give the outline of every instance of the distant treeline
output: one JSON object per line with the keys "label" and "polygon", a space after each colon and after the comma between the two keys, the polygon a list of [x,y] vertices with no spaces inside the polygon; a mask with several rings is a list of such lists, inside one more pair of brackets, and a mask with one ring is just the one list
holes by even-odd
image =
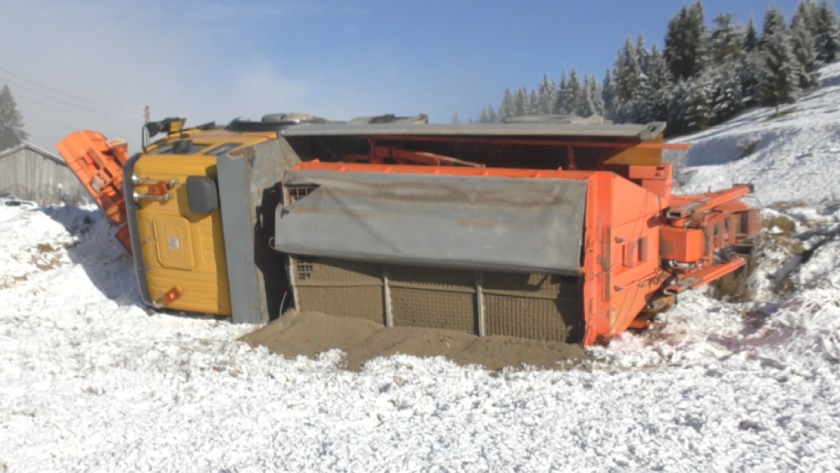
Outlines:
{"label": "distant treeline", "polygon": [[706,24],[702,1],[685,6],[670,20],[662,50],[654,43],[649,49],[641,35],[635,41],[629,36],[619,50],[614,64],[600,81],[594,76],[580,76],[573,67],[568,74],[563,70],[558,84],[546,74],[537,88],[529,91],[525,86],[515,90],[506,87],[501,104],[497,107],[490,105],[481,111],[478,122],[489,123],[516,116],[536,114],[574,114],[585,117],[597,114],[617,122],[647,123],[653,121],[667,121],[669,135],[696,131],[721,122],[747,108],[758,106],[780,106],[794,101],[803,92],[818,84],[820,66],[840,59],[840,28],[834,8],[825,1],[803,0],[798,5],[789,24],[779,8],[772,4],[765,13],[761,31],[751,17],[746,25],[737,22],[732,13],[722,13],[716,16],[710,29]]}

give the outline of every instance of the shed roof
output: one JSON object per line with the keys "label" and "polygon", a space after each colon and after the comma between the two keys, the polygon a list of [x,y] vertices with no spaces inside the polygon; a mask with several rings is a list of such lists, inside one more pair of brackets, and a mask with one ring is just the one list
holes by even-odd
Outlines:
{"label": "shed roof", "polygon": [[0,152],[0,159],[2,159],[24,149],[28,149],[41,155],[46,158],[66,167],[67,163],[61,158],[37,146],[30,143],[23,143],[19,145]]}

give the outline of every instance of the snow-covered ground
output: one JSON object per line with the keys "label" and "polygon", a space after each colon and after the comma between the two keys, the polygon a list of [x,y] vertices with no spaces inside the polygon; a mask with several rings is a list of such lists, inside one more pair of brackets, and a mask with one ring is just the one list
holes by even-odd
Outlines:
{"label": "snow-covered ground", "polygon": [[[753,154],[735,162],[705,165],[696,162],[704,152],[692,151],[684,191],[729,185],[731,175],[756,183],[761,201],[806,200],[812,203],[774,214],[795,220],[793,235],[777,227],[781,243],[766,247],[751,285],[756,297],[750,303],[723,303],[700,293],[689,294],[666,317],[667,327],[639,335],[629,334],[591,353],[600,361],[565,371],[509,371],[499,375],[445,361],[398,356],[372,361],[360,374],[336,368],[339,353],[329,352],[318,360],[288,360],[234,341],[250,328],[213,320],[156,314],[141,307],[130,260],[112,237],[112,231],[95,209],[0,207],[0,471],[132,470],[235,471],[385,471],[712,470],[835,470],[840,465],[840,242],[830,239],[840,223],[840,210],[831,203],[813,203],[828,197],[840,169],[831,159],[840,137],[833,129],[834,103],[840,104],[839,65],[826,71],[828,85],[798,104],[792,115],[766,122],[767,111],[751,111],[732,123],[690,138],[696,149],[731,157],[743,137],[758,139]],[[773,290],[780,281],[792,282],[791,292]]]}
{"label": "snow-covered ground", "polygon": [[734,183],[752,183],[755,187],[756,204],[769,205],[774,202],[799,200],[809,202],[840,199],[840,99],[840,63],[824,67],[821,72],[821,86],[794,104],[783,106],[781,116],[773,117],[776,111],[770,107],[748,110],[727,123],[676,141],[692,144],[692,148],[686,155],[678,157],[686,164],[681,179],[687,181],[682,190],[689,193],[704,192],[711,189],[730,187]]}

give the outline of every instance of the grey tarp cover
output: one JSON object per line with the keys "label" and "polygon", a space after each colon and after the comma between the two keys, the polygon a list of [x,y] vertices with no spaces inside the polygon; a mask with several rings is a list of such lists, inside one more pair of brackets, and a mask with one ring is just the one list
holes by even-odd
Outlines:
{"label": "grey tarp cover", "polygon": [[314,185],[320,186],[307,196],[284,207],[280,205],[277,212],[274,249],[296,255],[329,257],[397,264],[488,270],[579,274],[585,212],[587,182],[582,180],[522,179],[436,175],[306,171],[288,171],[285,176],[285,186]]}

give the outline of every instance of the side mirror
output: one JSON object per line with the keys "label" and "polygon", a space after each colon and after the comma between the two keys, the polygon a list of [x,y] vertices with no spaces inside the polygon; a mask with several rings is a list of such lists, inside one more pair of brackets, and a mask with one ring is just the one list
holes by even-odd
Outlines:
{"label": "side mirror", "polygon": [[197,213],[212,213],[220,208],[218,193],[216,182],[212,179],[207,177],[189,176],[186,180],[187,199],[190,211]]}

